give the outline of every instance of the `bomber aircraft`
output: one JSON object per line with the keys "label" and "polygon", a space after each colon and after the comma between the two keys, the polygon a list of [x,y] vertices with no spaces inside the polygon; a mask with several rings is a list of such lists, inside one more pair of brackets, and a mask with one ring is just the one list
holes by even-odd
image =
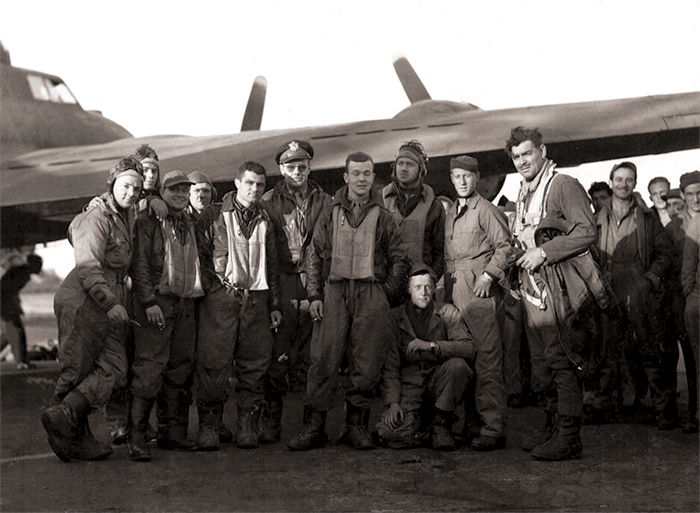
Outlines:
{"label": "bomber aircraft", "polygon": [[447,172],[450,157],[467,153],[478,158],[483,175],[478,188],[488,200],[496,197],[508,173],[515,171],[502,147],[511,128],[518,126],[539,127],[547,142],[548,151],[560,168],[611,159],[672,152],[700,147],[700,92],[485,111],[471,104],[433,100],[405,56],[394,57],[394,67],[411,104],[392,118],[324,126],[260,131],[266,88],[264,77],[255,78],[240,133],[210,136],[160,135],[134,138],[127,130],[97,113],[83,109],[60,77],[11,66],[9,52],[0,47],[0,156],[0,240],[2,248],[15,248],[65,238],[68,224],[89,200],[103,191],[108,170],[122,157],[130,155],[140,144],[148,144],[159,153],[162,173],[173,169],[205,171],[221,193],[232,188],[231,171],[248,159],[263,163],[272,178],[279,179],[279,170],[272,157],[279,146],[296,137],[314,145],[313,176],[331,195],[341,183],[345,156],[362,149],[375,159],[376,187],[389,183],[391,163],[400,144],[414,138],[422,142],[430,158],[426,182],[433,186],[437,195],[453,195]]}

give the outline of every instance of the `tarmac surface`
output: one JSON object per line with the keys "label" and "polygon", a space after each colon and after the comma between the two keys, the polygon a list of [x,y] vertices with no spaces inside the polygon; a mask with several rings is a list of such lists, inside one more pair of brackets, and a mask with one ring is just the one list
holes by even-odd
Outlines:
{"label": "tarmac surface", "polygon": [[[287,396],[283,419],[283,440],[277,444],[247,451],[225,444],[219,452],[166,452],[153,445],[151,463],[129,462],[124,446],[114,446],[114,454],[104,461],[63,463],[51,452],[39,416],[50,398],[58,371],[57,362],[37,362],[38,368],[18,372],[11,363],[2,363],[0,405],[0,510],[9,511],[699,511],[698,435],[683,434],[679,428],[660,432],[655,425],[629,424],[585,425],[582,430],[584,457],[580,460],[561,462],[538,462],[518,447],[524,437],[544,420],[538,408],[509,409],[508,443],[506,449],[482,454],[465,447],[448,453],[428,449],[356,451],[333,442],[325,448],[300,453],[287,451],[285,443],[301,426],[302,410],[300,392]],[[329,414],[328,431],[333,441],[338,439],[343,423],[342,402]],[[96,437],[107,440],[107,427],[99,411],[90,418]],[[228,402],[223,420],[235,427],[235,400]],[[190,408],[190,435],[196,436],[196,408]],[[376,422],[383,408],[378,400],[373,407],[371,422]]]}
{"label": "tarmac surface", "polygon": [[[302,426],[301,392],[290,393],[285,401],[282,442],[248,451],[225,444],[219,452],[166,452],[153,445],[151,463],[129,462],[125,446],[114,446],[114,454],[104,461],[62,463],[52,452],[39,418],[52,394],[58,371],[57,361],[37,361],[34,369],[18,371],[12,362],[0,362],[0,512],[19,511],[377,511],[700,511],[699,435],[682,434],[680,428],[660,432],[655,425],[632,423],[583,426],[582,433],[584,452],[581,460],[561,462],[538,462],[520,448],[521,441],[544,422],[544,414],[535,407],[508,410],[507,448],[482,454],[464,446],[449,454],[428,449],[356,451],[335,443],[344,424],[341,398],[329,415],[327,430],[333,442],[325,448],[300,453],[286,450],[286,442]],[[50,346],[49,339],[56,340],[56,325],[51,313],[52,293],[23,298],[29,345]],[[100,411],[89,418],[96,437],[107,441],[109,433]],[[687,403],[683,362],[679,364],[679,409],[684,421]],[[224,421],[234,428],[236,411],[234,396],[226,406]],[[197,422],[196,407],[190,409],[190,436],[196,437]],[[373,406],[370,424],[376,423],[383,409],[380,399]]]}

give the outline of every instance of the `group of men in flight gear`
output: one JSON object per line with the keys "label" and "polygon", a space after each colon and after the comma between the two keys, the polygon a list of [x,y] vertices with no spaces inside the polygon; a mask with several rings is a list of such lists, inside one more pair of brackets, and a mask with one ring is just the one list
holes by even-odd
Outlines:
{"label": "group of men in flight gear", "polygon": [[[505,149],[523,178],[513,227],[500,210],[476,191],[480,175],[477,159],[466,155],[452,158],[449,173],[457,198],[447,209],[423,181],[429,160],[420,142],[403,143],[392,166],[392,182],[377,193],[373,157],[358,151],[347,156],[343,176],[345,183],[331,198],[310,176],[313,147],[299,139],[283,144],[274,157],[284,178],[265,194],[267,171],[258,162],[244,162],[234,174],[235,189],[209,205],[216,191],[203,173],[167,172],[157,193],[138,209],[131,274],[134,292],[134,355],[130,373],[127,442],[131,460],[150,461],[150,412],[157,402],[159,445],[164,448],[213,450],[235,438],[222,421],[231,381],[236,376],[237,447],[252,448],[281,439],[284,398],[292,373],[308,360],[302,429],[287,442],[290,450],[309,450],[329,441],[324,427],[342,366],[346,366],[348,384],[345,390],[346,426],[340,441],[362,451],[383,444],[393,447],[414,447],[427,444],[438,450],[453,450],[452,424],[459,404],[466,398],[465,410],[474,417],[468,443],[478,452],[504,448],[506,439],[506,399],[503,346],[497,313],[509,288],[521,298],[532,363],[532,389],[546,396],[547,424],[523,445],[539,460],[561,460],[581,457],[582,367],[589,344],[594,308],[609,315],[615,303],[587,249],[596,241],[596,226],[587,193],[575,179],[558,173],[537,130],[514,129]],[[379,384],[386,408],[374,430],[369,427],[370,408]],[[188,414],[194,388],[200,425],[196,442],[188,438]],[[439,280],[445,281],[444,301],[435,294]]]}

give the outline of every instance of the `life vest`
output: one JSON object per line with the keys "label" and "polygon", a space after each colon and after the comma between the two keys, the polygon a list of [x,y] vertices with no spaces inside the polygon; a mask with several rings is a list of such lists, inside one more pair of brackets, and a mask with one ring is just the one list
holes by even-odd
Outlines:
{"label": "life vest", "polygon": [[225,274],[225,282],[227,286],[248,290],[269,290],[266,275],[266,233],[269,228],[268,223],[265,219],[256,219],[256,224],[249,239],[245,237],[241,229],[240,222],[234,211],[223,211],[222,213],[227,231],[228,247],[228,259]]}
{"label": "life vest", "polygon": [[[544,173],[526,209],[523,200],[519,199],[516,205],[517,213],[514,229],[514,234],[521,243],[524,249],[529,249],[536,246],[534,239],[535,233],[540,223],[546,216],[546,207],[550,186],[552,181],[557,174],[556,169],[556,164],[547,160],[547,168],[542,172]],[[525,185],[521,183],[521,188]]]}
{"label": "life vest", "polygon": [[408,255],[412,262],[418,262],[423,261],[423,249],[427,217],[435,196],[432,188],[428,185],[422,183],[422,188],[424,199],[420,201],[414,209],[408,216],[404,218],[397,207],[397,198],[395,194],[388,195],[393,188],[391,184],[383,188],[382,195],[385,207],[389,210],[400,229],[403,241],[407,249]]}
{"label": "life vest", "polygon": [[[535,234],[539,225],[546,216],[546,206],[551,183],[557,174],[556,164],[547,159],[545,169],[536,190],[532,194],[528,207],[526,208],[520,192],[516,208],[516,217],[514,233],[524,249],[536,248]],[[548,289],[538,273],[521,269],[520,276],[521,283],[520,292],[526,300],[541,310],[547,310]]]}
{"label": "life vest", "polygon": [[340,205],[336,205],[333,210],[333,244],[331,266],[329,281],[374,279],[374,259],[376,230],[381,207],[377,204],[370,206],[367,214],[360,225],[353,229],[347,221],[344,210]]}
{"label": "life vest", "polygon": [[200,265],[193,222],[189,222],[184,245],[180,243],[171,220],[167,218],[161,221],[161,228],[163,236],[165,256],[161,278],[158,288],[159,294],[185,298],[196,298],[204,295],[201,279]]}

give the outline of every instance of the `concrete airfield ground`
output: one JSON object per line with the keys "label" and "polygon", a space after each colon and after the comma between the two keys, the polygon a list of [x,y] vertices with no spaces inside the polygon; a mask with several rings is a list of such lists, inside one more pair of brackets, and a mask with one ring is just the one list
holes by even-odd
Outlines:
{"label": "concrete airfield ground", "polygon": [[[447,454],[425,449],[401,451],[382,449],[362,453],[334,443],[323,449],[300,453],[288,452],[284,443],[300,428],[302,412],[300,392],[288,395],[283,420],[283,442],[246,451],[225,444],[219,452],[178,453],[152,448],[152,463],[130,463],[124,446],[117,446],[108,461],[63,463],[51,452],[39,416],[51,395],[58,371],[56,362],[40,362],[37,369],[17,372],[11,363],[2,363],[0,399],[0,511],[13,511],[699,511],[698,435],[684,435],[679,428],[661,432],[654,425],[630,424],[587,425],[582,428],[584,456],[581,460],[549,463],[536,461],[518,447],[530,428],[543,420],[537,408],[509,409],[507,449],[482,454],[465,447]],[[28,320],[29,337],[44,340],[55,326],[51,318]],[[343,412],[340,400],[329,416],[328,431],[335,442],[342,427]],[[100,413],[90,416],[96,437],[107,440],[107,428]],[[228,402],[224,421],[235,427],[235,398]],[[679,374],[681,413],[688,405],[683,374]],[[382,409],[380,400],[373,407],[371,422],[377,422]],[[191,435],[196,434],[196,408],[190,411]]]}

